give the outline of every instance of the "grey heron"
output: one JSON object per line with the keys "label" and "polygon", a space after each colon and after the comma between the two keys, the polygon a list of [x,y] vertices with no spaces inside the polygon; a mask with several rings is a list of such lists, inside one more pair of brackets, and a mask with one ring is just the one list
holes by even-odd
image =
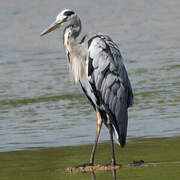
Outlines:
{"label": "grey heron", "polygon": [[81,21],[78,15],[73,11],[69,9],[65,9],[60,12],[56,18],[55,22],[52,24],[39,35],[42,36],[54,30],[62,27],[64,29],[63,34],[63,40],[66,54],[75,83],[79,82],[81,86],[83,91],[92,105],[97,114],[97,127],[95,140],[88,165],[94,165],[94,159],[96,148],[102,125],[103,122],[109,130],[111,144],[112,156],[112,165],[116,164],[114,151],[113,134],[115,134],[119,143],[123,147],[125,146],[126,142],[128,119],[128,107],[133,106],[133,94],[129,78],[125,67],[123,63],[123,59],[121,55],[120,51],[118,47],[112,40],[109,36],[102,34],[94,34],[93,36],[89,37],[84,36],[79,43],[77,39],[80,34],[81,30]]}

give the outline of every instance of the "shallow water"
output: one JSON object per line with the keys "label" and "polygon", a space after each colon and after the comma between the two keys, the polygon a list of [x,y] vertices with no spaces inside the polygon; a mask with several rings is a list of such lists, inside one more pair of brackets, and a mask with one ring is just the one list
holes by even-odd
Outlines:
{"label": "shallow water", "polygon": [[[1,179],[6,180],[30,180],[34,179],[43,180],[98,180],[106,179],[111,180],[117,180],[121,179],[126,180],[132,179],[137,180],[143,179],[150,180],[154,179],[163,180],[167,180],[171,179],[175,180],[179,180],[180,170],[180,158],[179,154],[180,142],[180,138],[148,138],[144,139],[142,138],[132,139],[132,143],[128,143],[126,148],[121,148],[117,145],[115,145],[116,159],[118,163],[122,165],[114,174],[116,173],[116,178],[113,178],[113,173],[110,171],[95,171],[93,175],[93,173],[69,173],[64,169],[80,164],[85,163],[89,157],[89,153],[92,145],[78,146],[74,146],[50,148],[44,148],[27,150],[6,152],[0,152],[0,171]],[[94,163],[104,165],[110,162],[110,148],[109,143],[100,143],[97,148],[97,153]],[[138,161],[143,159],[146,163],[142,166],[138,166],[134,167],[129,165],[135,160]]]}
{"label": "shallow water", "polygon": [[[96,123],[96,116],[92,108],[80,89],[79,85],[74,86],[69,77],[67,64],[62,43],[62,33],[56,32],[50,34],[42,38],[39,37],[40,32],[55,19],[55,17],[63,7],[67,7],[75,9],[82,18],[83,28],[83,32],[101,32],[106,33],[111,36],[120,47],[132,84],[135,96],[134,107],[130,109],[129,116],[129,120],[128,137],[152,137],[175,136],[180,135],[180,102],[180,38],[179,34],[180,26],[180,2],[177,0],[172,1],[164,0],[135,1],[129,0],[123,2],[115,0],[112,4],[107,1],[79,1],[81,0],[64,2],[53,0],[51,2],[38,0],[33,2],[29,1],[25,2],[20,0],[13,3],[9,0],[1,2],[0,23],[1,30],[0,43],[0,151],[6,151],[36,147],[62,146],[80,144],[85,144],[93,142],[95,133]],[[100,140],[109,140],[107,131],[104,127]]]}

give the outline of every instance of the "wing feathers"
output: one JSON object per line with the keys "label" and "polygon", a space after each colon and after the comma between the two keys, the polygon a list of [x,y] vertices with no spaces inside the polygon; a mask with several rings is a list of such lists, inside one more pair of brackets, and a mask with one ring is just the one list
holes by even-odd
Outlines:
{"label": "wing feathers", "polygon": [[98,94],[97,98],[105,108],[106,113],[111,117],[111,121],[118,135],[119,141],[122,147],[125,145],[127,132],[128,114],[127,108],[133,103],[133,97],[132,90],[125,67],[123,64],[121,55],[117,45],[107,36],[101,35],[97,35],[93,37],[88,41],[89,53],[89,57],[88,61],[89,69],[88,74],[91,80],[90,80],[94,87],[93,90]]}

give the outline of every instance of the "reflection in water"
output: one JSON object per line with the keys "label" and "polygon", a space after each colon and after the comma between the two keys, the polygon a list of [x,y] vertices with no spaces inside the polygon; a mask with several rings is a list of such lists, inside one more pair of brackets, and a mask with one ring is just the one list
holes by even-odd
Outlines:
{"label": "reflection in water", "polygon": [[95,172],[92,172],[90,173],[91,177],[92,180],[96,180]]}
{"label": "reflection in water", "polygon": [[[97,180],[96,177],[95,172],[91,172],[90,175],[92,180]],[[112,170],[112,180],[116,180],[116,170]]]}
{"label": "reflection in water", "polygon": [[113,180],[116,180],[116,170],[112,170],[112,174]]}

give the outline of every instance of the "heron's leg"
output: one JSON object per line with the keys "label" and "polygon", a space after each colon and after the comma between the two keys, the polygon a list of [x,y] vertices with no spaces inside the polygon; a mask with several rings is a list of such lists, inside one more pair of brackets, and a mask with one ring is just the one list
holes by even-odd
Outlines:
{"label": "heron's leg", "polygon": [[112,165],[114,166],[116,164],[115,159],[114,146],[113,139],[113,135],[112,126],[109,118],[108,116],[107,124],[109,131],[111,144],[112,156]]}
{"label": "heron's leg", "polygon": [[102,119],[99,111],[96,107],[97,119],[97,127],[95,140],[91,154],[89,164],[93,164],[92,165],[94,164],[94,158],[96,150],[97,144],[101,129],[102,125]]}

